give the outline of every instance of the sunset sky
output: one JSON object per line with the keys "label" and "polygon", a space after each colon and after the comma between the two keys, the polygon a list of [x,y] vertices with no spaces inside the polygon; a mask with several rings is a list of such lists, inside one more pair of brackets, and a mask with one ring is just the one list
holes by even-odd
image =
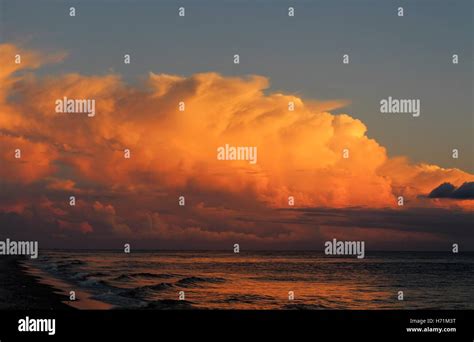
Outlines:
{"label": "sunset sky", "polygon": [[[134,5],[129,1],[74,1],[77,17],[69,17],[69,3],[0,0],[0,238],[38,239],[43,247],[86,248],[121,248],[126,241],[139,248],[230,248],[238,242],[242,249],[322,249],[326,239],[366,240],[366,250],[450,250],[451,243],[460,243],[460,250],[474,250],[473,217],[474,201],[472,47],[473,24],[470,0],[449,4],[445,1],[419,1],[416,7],[404,1],[292,1],[296,16],[287,17],[288,2],[234,1],[219,5],[218,1],[154,3],[146,0]],[[421,117],[379,113],[380,99],[391,97],[421,100]],[[55,113],[55,101],[64,97],[96,99],[96,116]],[[258,147],[258,162],[216,160],[216,149],[226,144]],[[404,3],[405,17],[397,17],[395,8]],[[186,6],[186,17],[178,18],[177,7]],[[350,65],[341,64],[344,53],[350,54]],[[78,199],[75,208],[68,205],[71,194]],[[125,53],[131,54],[131,65],[122,63]],[[240,65],[233,64],[233,54],[240,54]],[[452,148],[459,149],[459,159],[452,159]],[[178,111],[178,102],[185,101],[186,111]],[[177,205],[180,195],[185,196],[186,206]],[[454,52],[461,61],[455,66],[451,61]],[[131,149],[131,158],[125,160],[123,150]],[[21,149],[22,158],[14,159],[16,148]],[[404,196],[404,206],[397,205],[397,197]],[[289,195],[295,198],[295,206],[288,206]],[[295,111],[288,111],[289,101],[295,102]],[[14,64],[16,55],[21,53],[21,64]],[[351,157],[342,158],[347,147]]]}

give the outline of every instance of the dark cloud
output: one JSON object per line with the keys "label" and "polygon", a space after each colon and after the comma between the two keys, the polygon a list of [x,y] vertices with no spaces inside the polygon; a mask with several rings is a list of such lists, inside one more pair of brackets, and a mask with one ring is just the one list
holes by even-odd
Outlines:
{"label": "dark cloud", "polygon": [[441,198],[464,199],[474,199],[474,182],[464,182],[460,187],[456,189],[456,187],[450,183],[444,183],[432,190],[428,196],[430,198]]}
{"label": "dark cloud", "polygon": [[[358,207],[348,208],[301,208],[276,210],[272,209],[251,211],[226,209],[202,206],[184,208],[180,217],[173,215],[173,211],[163,205],[158,212],[149,210],[135,215],[120,215],[122,209],[106,203],[94,202],[92,206],[85,205],[70,211],[67,206],[57,207],[47,202],[33,206],[26,206],[21,214],[0,212],[0,238],[13,238],[25,240],[38,239],[43,247],[68,248],[120,248],[126,242],[133,243],[135,248],[152,248],[177,249],[212,248],[225,249],[237,242],[246,248],[261,249],[320,249],[326,239],[330,236],[364,239],[375,249],[404,250],[443,249],[455,242],[461,243],[464,250],[474,250],[474,237],[472,233],[473,213],[454,209],[437,208],[375,209]],[[86,233],[80,229],[86,222],[93,227],[93,232]],[[125,234],[125,230],[130,230],[130,234]]]}
{"label": "dark cloud", "polygon": [[413,232],[428,232],[438,234],[442,234],[462,236],[467,236],[472,235],[472,231],[473,213],[460,210],[440,208],[409,208],[402,210],[391,209],[351,208],[299,208],[284,211],[296,211],[302,214],[293,220],[294,223],[307,224],[316,223],[320,225],[355,228],[355,227],[368,228],[377,228]]}

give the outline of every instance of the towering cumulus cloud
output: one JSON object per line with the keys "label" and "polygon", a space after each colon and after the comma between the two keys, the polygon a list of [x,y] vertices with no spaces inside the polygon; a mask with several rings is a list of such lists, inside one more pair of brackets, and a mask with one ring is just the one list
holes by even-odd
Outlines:
{"label": "towering cumulus cloud", "polygon": [[[2,191],[0,198],[0,219],[7,232],[19,234],[37,234],[51,243],[87,239],[98,243],[115,239],[159,240],[190,247],[238,240],[253,243],[257,246],[317,241],[330,229],[379,237],[405,238],[407,233],[435,240],[445,232],[426,230],[434,211],[448,215],[455,213],[461,221],[472,218],[472,199],[428,197],[439,184],[449,183],[457,187],[473,181],[474,176],[457,169],[444,169],[434,165],[412,164],[404,157],[388,158],[385,148],[366,135],[366,125],[346,114],[334,115],[331,111],[345,106],[345,101],[335,102],[307,101],[292,95],[265,92],[269,85],[268,79],[260,76],[226,77],[216,73],[202,73],[187,77],[151,73],[145,82],[137,87],[126,84],[117,75],[87,76],[76,74],[42,77],[35,76],[34,70],[44,63],[59,61],[63,55],[46,58],[37,52],[22,51],[22,64],[15,64],[13,56],[20,50],[13,45],[0,45],[0,172]],[[380,221],[376,227],[364,222],[349,231],[346,224],[357,211],[344,209],[358,207],[367,215],[368,210],[409,216],[406,221]],[[254,164],[244,160],[219,160],[216,156],[217,148],[226,146],[250,146],[258,148],[258,161]],[[55,112],[55,102],[64,99],[95,99],[95,116]],[[406,229],[411,223],[408,218],[417,210],[425,214],[426,222],[414,224],[412,231]],[[288,210],[288,196],[294,196],[294,210]],[[77,206],[71,207],[68,200],[72,195],[77,197]],[[178,206],[178,196],[185,196],[185,206]],[[403,196],[405,205],[398,207],[398,196]],[[334,210],[345,212],[335,220]],[[294,112],[288,109],[288,102],[294,102]],[[130,150],[130,158],[124,158],[124,149]],[[16,149],[21,150],[21,158],[15,158]],[[317,216],[310,208],[319,208]],[[348,158],[343,157],[347,148]]]}

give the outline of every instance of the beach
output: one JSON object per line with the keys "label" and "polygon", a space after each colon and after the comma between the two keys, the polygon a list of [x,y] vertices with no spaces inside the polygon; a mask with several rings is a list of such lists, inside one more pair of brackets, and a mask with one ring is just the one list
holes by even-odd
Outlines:
{"label": "beach", "polygon": [[[111,251],[58,251],[52,250],[43,252],[37,260],[23,259],[20,264],[13,259],[3,259],[7,272],[1,275],[6,278],[6,296],[2,296],[3,307],[26,308],[62,308],[70,306],[79,309],[141,309],[164,310],[170,309],[267,310],[335,310],[348,309],[352,310],[383,309],[393,310],[420,309],[472,309],[474,304],[474,253],[463,253],[458,255],[442,252],[385,252],[371,253],[362,259],[355,257],[325,256],[322,252],[304,251],[295,252],[259,251],[236,254],[223,251],[144,251],[128,254]],[[71,290],[75,290],[76,300],[72,301],[58,293],[69,295]],[[403,291],[403,299],[399,299],[399,291]]]}
{"label": "beach", "polygon": [[71,310],[72,307],[63,303],[68,297],[57,293],[54,288],[48,285],[40,283],[38,278],[27,273],[25,267],[21,265],[20,261],[23,258],[13,257],[0,257],[0,310]]}

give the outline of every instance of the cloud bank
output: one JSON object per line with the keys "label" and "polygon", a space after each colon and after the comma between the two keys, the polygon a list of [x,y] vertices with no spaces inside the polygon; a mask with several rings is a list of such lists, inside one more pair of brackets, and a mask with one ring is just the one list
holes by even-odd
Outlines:
{"label": "cloud bank", "polygon": [[[398,196],[404,196],[406,209],[439,208],[472,212],[473,201],[462,197],[431,195],[438,184],[447,183],[458,186],[474,180],[472,175],[457,169],[445,169],[435,165],[410,163],[407,157],[389,158],[386,149],[366,134],[367,128],[361,121],[346,114],[334,115],[330,111],[343,108],[348,102],[304,100],[291,94],[267,93],[270,81],[262,76],[228,77],[215,73],[194,74],[188,77],[151,73],[139,86],[126,85],[118,75],[88,76],[73,73],[42,77],[35,76],[34,70],[45,63],[61,61],[65,54],[48,57],[7,44],[0,46],[0,62],[4,67],[0,74],[0,173],[2,192],[0,196],[0,219],[10,232],[21,227],[32,234],[43,232],[50,240],[65,243],[81,237],[90,241],[110,241],[117,239],[159,240],[186,245],[243,241],[263,245],[291,243],[322,237],[320,229],[339,226],[333,222],[328,226],[318,221],[305,225],[295,222],[301,213],[291,212],[292,220],[273,220],[281,208],[288,208],[288,196],[294,197],[296,208],[328,208],[342,210],[353,207],[404,211],[397,204]],[[96,99],[96,116],[55,112],[55,101],[64,97]],[[237,146],[257,146],[258,162],[254,165],[244,161],[223,161],[216,158],[216,149],[227,144]],[[68,200],[72,194],[77,198],[76,207],[70,207]],[[15,64],[13,56],[21,51],[22,64]],[[185,207],[178,205],[178,196],[185,196]],[[21,149],[21,159],[14,158],[16,149]],[[130,149],[130,159],[124,158],[124,149]],[[295,104],[295,111],[288,110],[289,101]],[[185,103],[184,112],[179,109],[179,102]],[[349,157],[344,159],[345,148]]]}
{"label": "cloud bank", "polygon": [[449,183],[444,183],[440,185],[436,188],[431,191],[428,197],[433,198],[441,198],[464,199],[474,199],[474,182],[467,182],[462,184],[458,189],[453,185]]}

